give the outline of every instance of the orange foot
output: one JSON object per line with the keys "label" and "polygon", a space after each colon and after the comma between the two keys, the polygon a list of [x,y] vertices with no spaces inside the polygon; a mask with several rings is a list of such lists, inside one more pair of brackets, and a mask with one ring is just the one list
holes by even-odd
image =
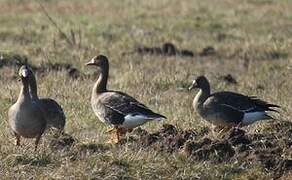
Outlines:
{"label": "orange foot", "polygon": [[108,129],[104,132],[108,133],[112,133],[117,130],[116,129],[115,127],[114,127],[109,129]]}
{"label": "orange foot", "polygon": [[108,142],[107,140],[107,144],[118,144],[120,141],[120,136],[126,134],[127,130],[127,129],[120,127],[113,127],[115,128],[111,128],[106,131],[106,133],[111,133],[111,138]]}
{"label": "orange foot", "polygon": [[114,145],[119,143],[119,140],[116,138],[112,138],[105,143],[108,144]]}

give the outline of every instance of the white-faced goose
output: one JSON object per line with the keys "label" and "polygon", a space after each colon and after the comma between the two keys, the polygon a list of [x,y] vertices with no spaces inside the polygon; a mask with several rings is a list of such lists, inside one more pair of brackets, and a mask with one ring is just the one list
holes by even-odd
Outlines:
{"label": "white-faced goose", "polygon": [[66,118],[62,108],[56,101],[50,98],[39,98],[38,96],[37,89],[37,85],[35,76],[33,72],[29,67],[29,79],[30,93],[32,100],[38,102],[43,112],[47,122],[47,128],[55,128],[62,132],[64,131],[65,124],[66,122]]}
{"label": "white-faced goose", "polygon": [[269,119],[274,119],[266,113],[269,111],[273,111],[278,112],[274,108],[279,108],[278,105],[271,104],[262,100],[258,99],[253,96],[247,96],[240,94],[226,91],[213,93],[212,95],[210,92],[210,85],[205,76],[200,76],[195,79],[192,84],[189,88],[189,90],[196,88],[200,89],[193,101],[193,105],[194,109],[198,112],[201,117],[225,131],[229,129],[233,126],[245,126],[253,123],[260,120]]}
{"label": "white-faced goose", "polygon": [[100,75],[93,88],[92,93],[91,99],[91,103],[93,110],[96,116],[102,121],[114,127],[110,129],[106,132],[110,132],[114,134],[110,143],[118,143],[120,139],[120,136],[128,131],[149,121],[155,120],[166,119],[166,117],[162,115],[155,113],[143,104],[138,101],[132,97],[122,92],[117,91],[107,90],[107,84],[109,69],[109,63],[107,57],[102,55],[98,55],[90,60],[86,65],[91,66],[95,66],[99,67],[100,71]]}
{"label": "white-faced goose", "polygon": [[29,70],[27,66],[22,66],[19,71],[19,75],[22,82],[21,90],[18,98],[15,104],[10,107],[8,112],[9,124],[16,138],[16,145],[19,146],[21,137],[28,138],[36,138],[35,145],[35,150],[36,150],[40,139],[46,127],[46,121],[41,109],[39,108],[38,104],[33,101],[30,96],[29,91]]}

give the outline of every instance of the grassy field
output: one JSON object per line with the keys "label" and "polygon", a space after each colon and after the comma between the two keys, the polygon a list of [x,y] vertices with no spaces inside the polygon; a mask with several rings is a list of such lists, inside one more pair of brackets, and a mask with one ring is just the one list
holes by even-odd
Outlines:
{"label": "grassy field", "polygon": [[[134,179],[251,179],[292,178],[291,164],[292,152],[291,146],[292,128],[292,53],[292,1],[254,0],[159,0],[120,0],[97,0],[73,1],[59,0],[33,1],[25,0],[0,0],[0,120],[0,179]],[[90,104],[90,97],[93,84],[98,77],[94,68],[88,68],[83,65],[97,54],[105,54],[110,60],[110,69],[109,88],[126,92],[144,103],[152,109],[168,117],[164,122],[152,122],[141,127],[151,133],[160,133],[165,123],[174,125],[179,131],[191,130],[198,133],[211,130],[211,126],[195,113],[191,105],[196,92],[188,92],[187,88],[196,76],[204,74],[210,80],[213,91],[228,90],[256,96],[282,106],[281,113],[275,115],[277,120],[256,123],[244,129],[250,138],[260,134],[265,142],[272,142],[271,148],[266,146],[260,150],[274,154],[274,149],[281,148],[279,156],[287,162],[283,171],[279,172],[279,165],[269,166],[254,153],[254,159],[240,158],[242,154],[236,150],[236,154],[227,160],[214,160],[219,154],[214,150],[215,158],[199,158],[191,153],[186,153],[186,146],[206,138],[217,141],[213,133],[203,133],[202,138],[197,135],[182,146],[170,152],[161,147],[163,142],[146,145],[140,142],[145,139],[129,141],[135,132],[129,135],[128,142],[121,145],[111,146],[104,144],[108,137],[104,132],[108,127],[99,121],[92,111]],[[24,62],[26,59],[30,65],[35,66],[40,96],[53,98],[61,104],[67,116],[66,133],[74,138],[73,144],[67,136],[61,140],[55,139],[49,134],[44,135],[38,152],[33,152],[33,140],[23,140],[22,147],[14,147],[14,139],[9,129],[7,118],[7,110],[17,99],[21,83],[17,79],[18,61]],[[143,55],[131,53],[138,46],[160,46],[166,42],[171,42],[179,48],[193,50],[194,57]],[[215,53],[204,56],[198,55],[205,47],[214,47]],[[238,83],[230,83],[223,78],[229,73]],[[52,68],[55,63],[73,66],[69,68]],[[71,71],[74,67],[77,72],[76,77],[72,78]],[[277,161],[278,156],[271,161]]]}

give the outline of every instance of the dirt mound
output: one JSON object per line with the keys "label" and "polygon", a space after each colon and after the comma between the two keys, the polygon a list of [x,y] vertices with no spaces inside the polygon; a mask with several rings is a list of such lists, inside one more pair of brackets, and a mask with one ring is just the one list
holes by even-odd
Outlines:
{"label": "dirt mound", "polygon": [[230,74],[226,74],[228,75],[223,75],[219,77],[219,79],[227,83],[228,84],[234,84],[234,85],[238,84],[237,80]]}
{"label": "dirt mound", "polygon": [[28,59],[27,57],[23,55],[15,54],[1,53],[0,51],[0,68],[5,67],[3,66],[14,67],[19,67],[24,64],[28,64],[31,68],[36,69],[34,68],[36,67],[31,64],[29,64]]}
{"label": "dirt mound", "polygon": [[177,150],[182,148],[186,141],[194,139],[201,137],[205,134],[206,134],[206,130],[205,129],[201,131],[187,130],[181,130],[172,125],[168,124],[164,124],[162,128],[157,131],[158,132],[149,133],[145,130],[138,128],[133,131],[134,136],[130,136],[133,141],[140,144],[141,146],[146,147],[151,146],[155,147],[156,150],[161,151],[173,152]]}
{"label": "dirt mound", "polygon": [[[193,57],[194,55],[194,53],[190,50],[183,49],[181,50],[176,47],[173,43],[167,42],[161,45],[163,46],[160,47],[148,47],[143,45],[136,47],[132,53],[137,53],[141,55],[152,55],[169,56],[178,56]],[[123,53],[126,54],[128,53]]]}
{"label": "dirt mound", "polygon": [[43,63],[45,64],[40,64],[42,65],[34,69],[37,73],[41,73],[41,74],[46,72],[53,71],[65,71],[67,74],[67,76],[73,79],[76,79],[84,76],[80,71],[71,64],[65,63]]}
{"label": "dirt mound", "polygon": [[152,47],[141,45],[135,48],[133,52],[127,53],[123,53],[123,55],[135,53],[142,55],[150,55],[169,56],[177,56],[188,57],[201,56],[199,57],[213,56],[217,54],[217,52],[214,47],[210,46],[207,46],[205,47],[200,51],[195,54],[193,51],[185,49],[178,49],[173,43],[167,42],[163,44],[162,45],[161,47],[159,46]]}
{"label": "dirt mound", "polygon": [[16,54],[8,54],[2,53],[2,55],[0,51],[0,68],[4,67],[5,66],[19,68],[23,65],[27,65],[31,68],[32,68],[34,72],[41,74],[43,74],[52,71],[65,71],[68,77],[73,78],[71,79],[83,78],[86,76],[83,74],[76,68],[71,64],[65,63],[49,63],[51,62],[41,64],[40,66],[36,66],[30,63],[29,62],[27,57],[22,55]]}
{"label": "dirt mound", "polygon": [[[152,148],[156,150],[171,153],[182,152],[188,157],[198,161],[207,161],[213,163],[242,163],[249,162],[250,165],[261,165],[263,172],[272,172],[275,178],[279,178],[292,170],[292,153],[291,149],[292,122],[278,122],[265,123],[256,133],[247,133],[245,130],[236,128],[232,129],[221,138],[212,138],[208,134],[210,129],[204,128],[197,130],[188,129],[184,130],[180,129],[170,124],[164,124],[161,128],[154,132],[149,132],[141,128],[137,128],[125,139],[117,146],[122,146],[123,144],[134,145],[133,147]],[[76,144],[75,139],[68,135],[61,135],[63,136],[50,140],[50,148],[53,150],[67,150],[72,160],[82,157],[86,157],[88,154],[97,153],[104,153],[110,150],[112,146],[101,144]]]}
{"label": "dirt mound", "polygon": [[210,46],[208,46],[204,48],[199,52],[199,56],[203,57],[206,56],[212,56],[216,54],[217,53],[214,47]]}
{"label": "dirt mound", "polygon": [[211,160],[219,163],[225,161],[227,161],[234,156],[235,152],[235,151],[232,146],[228,141],[214,141],[216,142],[212,142],[209,144],[203,144],[203,146],[197,150],[193,151],[193,148],[189,153],[189,155],[192,155],[195,159],[204,161],[208,160],[207,161]]}
{"label": "dirt mound", "polygon": [[151,147],[159,151],[165,151],[171,153],[183,150],[186,155],[191,157],[196,160],[203,161],[210,161],[215,163],[230,162],[244,162],[248,161],[255,164],[260,164],[264,170],[267,170],[274,173],[275,178],[280,177],[285,173],[292,170],[292,155],[291,151],[292,139],[292,122],[273,122],[268,124],[256,133],[250,134],[244,130],[236,128],[231,130],[221,138],[215,139],[208,138],[208,129],[203,129],[198,131],[194,130],[181,130],[170,124],[165,124],[162,128],[155,132],[150,133],[145,130],[138,128],[130,135],[131,143],[137,143],[143,147]]}

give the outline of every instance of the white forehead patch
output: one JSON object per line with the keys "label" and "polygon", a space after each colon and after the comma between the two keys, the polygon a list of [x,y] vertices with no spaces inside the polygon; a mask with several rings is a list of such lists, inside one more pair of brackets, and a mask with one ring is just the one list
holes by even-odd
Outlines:
{"label": "white forehead patch", "polygon": [[96,58],[97,57],[93,57],[90,61],[90,62],[94,63],[94,62]]}
{"label": "white forehead patch", "polygon": [[27,69],[23,69],[22,71],[22,75],[23,77],[27,77],[29,73]]}
{"label": "white forehead patch", "polygon": [[196,80],[194,80],[193,79],[192,84],[196,84]]}

